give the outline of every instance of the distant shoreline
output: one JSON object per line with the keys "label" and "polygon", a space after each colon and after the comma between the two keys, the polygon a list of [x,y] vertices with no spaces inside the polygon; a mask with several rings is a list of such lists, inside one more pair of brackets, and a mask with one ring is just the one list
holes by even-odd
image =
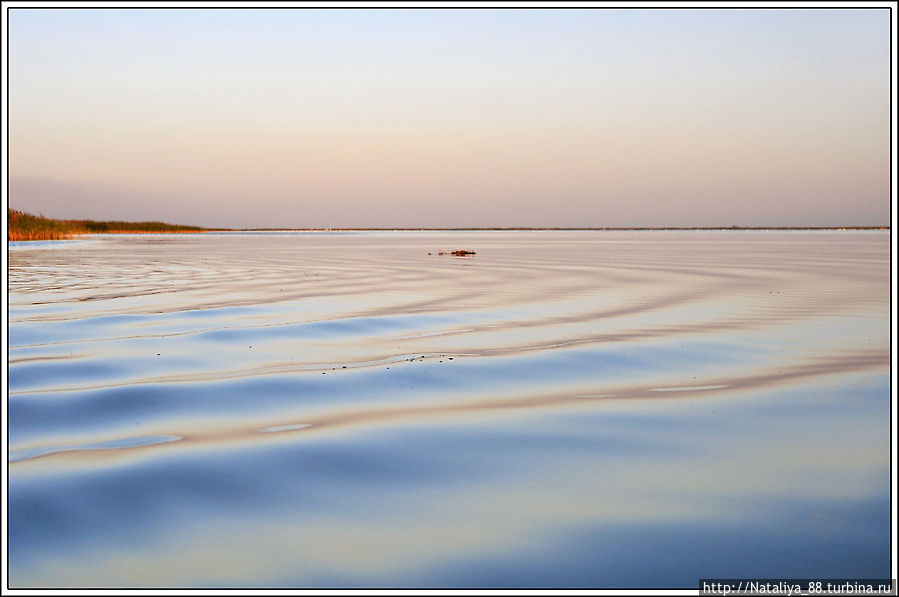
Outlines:
{"label": "distant shoreline", "polygon": [[420,227],[363,227],[275,228],[207,228],[196,226],[175,225],[159,222],[135,222],[79,220],[61,220],[34,215],[8,208],[8,241],[65,240],[92,234],[154,234],[230,232],[320,232],[387,231],[430,231],[435,232],[468,231],[474,232],[485,231],[826,231],[855,230],[890,230],[889,226],[771,227],[745,227],[741,226],[719,227],[510,227],[456,227],[442,228]]}

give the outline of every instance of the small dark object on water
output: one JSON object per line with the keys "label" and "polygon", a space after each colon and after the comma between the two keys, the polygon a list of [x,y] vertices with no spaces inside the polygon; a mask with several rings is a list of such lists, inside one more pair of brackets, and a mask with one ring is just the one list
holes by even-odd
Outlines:
{"label": "small dark object on water", "polygon": [[[475,251],[465,250],[454,250],[449,254],[456,256],[462,256],[473,255],[477,253]],[[445,255],[445,252],[442,251],[437,254],[440,255]]]}

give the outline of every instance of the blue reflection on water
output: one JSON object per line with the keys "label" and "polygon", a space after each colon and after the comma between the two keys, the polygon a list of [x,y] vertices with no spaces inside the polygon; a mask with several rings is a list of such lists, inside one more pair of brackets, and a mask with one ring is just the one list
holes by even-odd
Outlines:
{"label": "blue reflection on water", "polygon": [[[532,548],[511,556],[464,558],[429,569],[415,580],[424,586],[470,588],[664,588],[675,587],[696,589],[699,578],[889,578],[889,496],[885,496],[875,499],[840,501],[797,500],[767,504],[760,516],[721,520],[668,521],[655,523],[585,525],[534,539]],[[364,579],[328,579],[322,586],[365,586]],[[828,523],[822,527],[802,524],[810,515]],[[849,533],[833,533],[826,530],[834,527],[849,529]],[[296,579],[287,578],[280,585],[291,587]]]}
{"label": "blue reflection on water", "polygon": [[[306,570],[252,581],[250,586],[617,587],[692,587],[700,576],[888,577],[889,535],[889,474],[886,465],[855,470],[851,461],[828,466],[826,483],[817,474],[816,451],[823,452],[832,440],[820,431],[837,416],[848,438],[859,425],[845,419],[842,405],[853,403],[855,421],[883,421],[889,409],[881,393],[889,379],[882,375],[866,386],[862,375],[840,390],[829,387],[823,409],[818,409],[814,390],[759,395],[728,404],[700,401],[655,408],[579,409],[443,422],[392,423],[338,435],[308,435],[308,428],[272,435],[287,438],[261,444],[191,450],[188,442],[171,443],[173,450],[127,465],[20,477],[10,490],[10,540],[17,548],[12,557],[13,570],[26,571],[47,558],[69,559],[72,553],[131,546],[176,554],[180,536],[203,537],[225,522],[279,520],[294,532],[298,559],[328,538],[318,535],[321,524],[358,524],[381,536],[382,551],[402,553],[401,537],[425,530],[437,543],[407,560],[405,568],[367,571],[347,561],[343,573]],[[798,440],[810,444],[810,456],[791,461],[779,459],[777,443],[789,445]],[[515,497],[533,505],[512,515],[502,510]],[[463,538],[474,528],[487,529],[496,541]],[[872,444],[888,439],[888,425],[873,430]],[[222,584],[213,576],[201,577],[199,586]],[[852,447],[864,454],[868,449],[863,441]],[[757,442],[772,449],[745,450]],[[722,469],[716,454],[734,470]],[[757,428],[746,433],[747,421]]]}
{"label": "blue reflection on water", "polygon": [[[487,249],[465,264],[423,259],[436,242],[433,235],[350,235],[299,243],[304,235],[108,240],[50,267],[32,250],[12,266],[9,423],[9,567],[12,586],[690,587],[702,576],[888,576],[890,400],[884,236],[770,235],[654,234],[655,243],[634,235],[525,233],[493,263]],[[316,296],[305,287],[304,268],[325,264],[329,287]],[[191,281],[168,297],[139,280],[158,271],[163,281]],[[774,296],[762,289],[790,283],[790,292]],[[282,283],[297,296],[304,299],[281,301]],[[495,242],[484,234],[448,238]],[[352,257],[332,255],[337,241]],[[298,248],[312,255],[298,265]],[[410,301],[425,311],[406,313]]]}

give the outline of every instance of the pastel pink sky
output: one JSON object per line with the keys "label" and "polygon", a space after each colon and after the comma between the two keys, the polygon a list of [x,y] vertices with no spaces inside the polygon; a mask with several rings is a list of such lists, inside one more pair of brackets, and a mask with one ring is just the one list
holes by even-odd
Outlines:
{"label": "pastel pink sky", "polygon": [[145,219],[228,227],[697,226],[822,226],[890,224],[890,25],[888,9],[712,10],[159,10],[35,10],[14,8],[9,11],[9,206],[54,217]]}

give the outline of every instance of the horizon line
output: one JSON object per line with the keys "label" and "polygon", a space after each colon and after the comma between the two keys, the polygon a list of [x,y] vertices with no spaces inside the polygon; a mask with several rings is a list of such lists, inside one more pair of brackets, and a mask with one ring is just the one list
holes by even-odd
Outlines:
{"label": "horizon line", "polygon": [[616,227],[511,227],[305,227],[301,228],[283,227],[210,228],[206,231],[241,232],[292,231],[448,231],[640,231],[691,230],[890,230],[892,226],[638,226]]}

